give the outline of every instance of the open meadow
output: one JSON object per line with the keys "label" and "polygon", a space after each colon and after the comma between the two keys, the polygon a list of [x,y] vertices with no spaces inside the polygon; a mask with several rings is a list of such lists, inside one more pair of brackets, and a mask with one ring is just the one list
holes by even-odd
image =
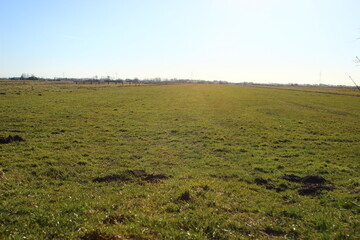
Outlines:
{"label": "open meadow", "polygon": [[306,87],[305,92],[237,85],[213,85],[201,84],[140,86],[124,87],[112,85],[45,84],[7,84],[0,83],[0,239],[72,239],[93,240],[142,239],[360,239],[360,96],[355,88],[325,89],[342,95],[318,93],[323,89]]}

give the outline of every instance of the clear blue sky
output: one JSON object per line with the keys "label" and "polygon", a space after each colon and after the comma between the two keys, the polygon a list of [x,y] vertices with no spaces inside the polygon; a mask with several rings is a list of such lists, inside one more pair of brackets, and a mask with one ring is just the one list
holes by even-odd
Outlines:
{"label": "clear blue sky", "polygon": [[108,76],[122,78],[187,78],[238,82],[249,81],[265,83],[310,83],[339,84],[352,85],[348,74],[360,83],[360,69],[353,61],[356,55],[360,57],[360,33],[360,0],[355,0],[110,0],[0,0],[0,77],[20,76],[23,72],[41,77],[79,77]]}

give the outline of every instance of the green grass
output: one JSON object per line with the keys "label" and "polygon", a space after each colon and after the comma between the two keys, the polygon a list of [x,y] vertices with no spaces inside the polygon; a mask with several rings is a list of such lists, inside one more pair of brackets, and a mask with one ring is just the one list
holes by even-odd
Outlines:
{"label": "green grass", "polygon": [[[0,137],[19,135],[27,141],[0,144],[0,239],[77,239],[91,235],[100,239],[335,239],[360,239],[360,97],[227,85],[181,85],[122,87],[62,84],[23,85],[0,85],[0,112]],[[322,191],[320,195],[304,196],[297,193],[301,184],[280,179],[284,174],[319,175],[332,182],[336,188],[331,191]],[[171,178],[152,183],[137,178],[130,181],[92,182],[95,178],[115,174],[122,174],[135,169],[142,169],[152,174],[168,174]],[[267,180],[278,191],[255,183],[256,178]],[[354,89],[339,89],[341,93],[357,94]]]}

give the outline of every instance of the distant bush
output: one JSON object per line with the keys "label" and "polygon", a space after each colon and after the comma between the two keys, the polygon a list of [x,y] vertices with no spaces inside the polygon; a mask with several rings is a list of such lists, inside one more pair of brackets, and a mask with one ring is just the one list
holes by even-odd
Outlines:
{"label": "distant bush", "polygon": [[26,74],[23,73],[20,78],[20,80],[38,80],[39,78],[33,75],[29,76],[30,75]]}

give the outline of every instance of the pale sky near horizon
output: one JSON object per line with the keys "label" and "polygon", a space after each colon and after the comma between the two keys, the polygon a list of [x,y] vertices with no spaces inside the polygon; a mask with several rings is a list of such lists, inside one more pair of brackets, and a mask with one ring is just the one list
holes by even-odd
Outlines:
{"label": "pale sky near horizon", "polygon": [[40,77],[76,77],[80,78],[110,76],[114,78],[188,78],[208,80],[223,80],[233,82],[281,83],[352,85],[349,74],[360,84],[360,68],[353,62],[356,56],[360,56],[360,0],[156,0],[12,0],[0,0],[0,77],[19,77],[22,73],[33,74]]}

